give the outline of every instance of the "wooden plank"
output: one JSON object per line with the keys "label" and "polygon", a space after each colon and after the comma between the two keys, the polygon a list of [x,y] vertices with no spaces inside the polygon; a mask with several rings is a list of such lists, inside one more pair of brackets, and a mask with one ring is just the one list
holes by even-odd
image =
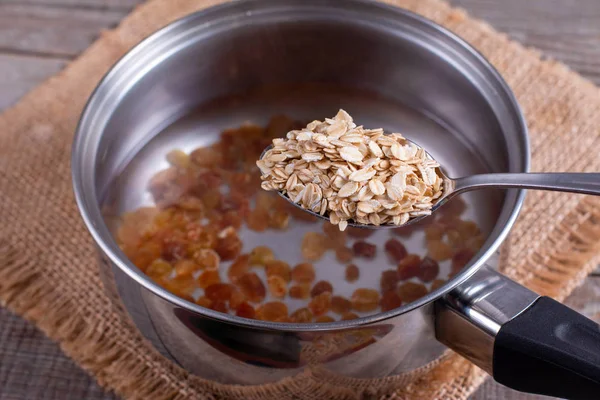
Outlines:
{"label": "wooden plank", "polygon": [[523,44],[541,49],[549,57],[565,63],[571,68],[596,83],[600,85],[600,2],[596,0],[506,0],[501,1],[493,0],[450,0],[450,4],[465,8],[471,15],[485,20],[499,30],[507,33],[513,38]]}
{"label": "wooden plank", "polygon": [[95,10],[71,8],[35,7],[25,5],[0,3],[0,51],[22,53],[39,54],[71,59],[88,47],[91,42],[95,40],[101,30],[114,26],[126,15],[126,11],[106,9],[102,10]]}
{"label": "wooden plank", "polygon": [[5,108],[15,103],[22,95],[42,82],[48,77],[53,75],[63,68],[66,64],[66,60],[56,59],[45,59],[36,57],[17,55],[0,54],[0,110]]}

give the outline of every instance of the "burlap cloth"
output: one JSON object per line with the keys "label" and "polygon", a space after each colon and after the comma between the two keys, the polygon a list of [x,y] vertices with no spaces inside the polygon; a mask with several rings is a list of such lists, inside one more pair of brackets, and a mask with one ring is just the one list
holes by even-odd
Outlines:
{"label": "burlap cloth", "polygon": [[[103,290],[98,274],[94,247],[81,221],[73,200],[69,167],[71,140],[82,107],[101,77],[114,62],[140,40],[164,25],[188,13],[221,2],[216,0],[153,0],[139,7],[114,30],[106,32],[85,53],[62,72],[28,94],[15,106],[0,116],[0,297],[3,305],[30,320],[61,345],[62,349],[106,387],[127,398],[160,399],[217,398],[252,399],[265,398],[294,399],[378,397],[410,399],[465,399],[486,378],[483,372],[458,356],[450,353],[434,364],[406,376],[366,381],[350,380],[336,381],[309,371],[300,376],[260,387],[240,387],[209,382],[187,373],[158,354],[114,307]],[[600,171],[600,93],[598,89],[560,64],[542,60],[539,54],[512,42],[483,23],[468,17],[465,13],[437,0],[387,0],[393,4],[413,10],[452,30],[476,47],[492,62],[512,87],[526,115],[530,129],[534,171]],[[501,268],[508,275],[540,293],[562,300],[575,288],[598,263],[600,250],[600,201],[595,198],[546,192],[529,193],[525,207],[509,239],[510,251]]]}

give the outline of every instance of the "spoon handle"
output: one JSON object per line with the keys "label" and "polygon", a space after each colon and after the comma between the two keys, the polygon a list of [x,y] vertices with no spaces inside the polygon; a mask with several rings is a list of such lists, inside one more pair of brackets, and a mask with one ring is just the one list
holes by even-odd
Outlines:
{"label": "spoon handle", "polygon": [[460,178],[454,180],[454,194],[481,188],[509,188],[532,189],[556,191],[569,192],[593,195],[600,195],[600,173],[500,173],[496,174],[484,174],[476,175]]}

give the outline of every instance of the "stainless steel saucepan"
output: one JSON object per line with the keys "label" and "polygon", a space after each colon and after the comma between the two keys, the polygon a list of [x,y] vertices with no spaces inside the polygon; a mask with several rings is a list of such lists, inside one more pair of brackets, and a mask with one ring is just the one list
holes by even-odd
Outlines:
{"label": "stainless steel saucepan", "polygon": [[[284,113],[299,119],[324,118],[344,108],[363,124],[400,132],[427,148],[452,177],[495,172],[516,173],[529,171],[529,146],[525,121],[508,86],[486,60],[462,40],[432,22],[402,10],[363,0],[242,0],[211,8],[173,23],[139,44],[113,67],[95,90],[82,116],[73,146],[72,165],[74,189],[83,218],[100,250],[103,278],[113,301],[123,306],[143,334],[165,355],[197,375],[222,382],[248,384],[272,382],[316,366],[342,376],[361,378],[382,377],[412,371],[441,356],[447,345],[489,372],[500,382],[520,390],[572,398],[594,398],[600,391],[600,330],[596,324],[548,298],[541,297],[494,271],[491,259],[513,225],[525,196],[522,190],[465,193],[470,215],[488,236],[476,257],[445,285],[418,300],[394,310],[354,320],[322,324],[286,324],[249,320],[208,310],[170,294],[150,280],[123,255],[110,232],[114,216],[150,202],[146,187],[149,178],[164,166],[164,153],[173,148],[189,150],[216,140],[220,130],[238,126],[246,120],[264,124],[269,116]],[[303,226],[294,223],[288,231],[261,239],[249,231],[242,231],[245,247],[263,240],[292,260]],[[321,265],[317,270],[336,282],[336,265]],[[377,232],[371,239],[381,245],[385,234]]]}

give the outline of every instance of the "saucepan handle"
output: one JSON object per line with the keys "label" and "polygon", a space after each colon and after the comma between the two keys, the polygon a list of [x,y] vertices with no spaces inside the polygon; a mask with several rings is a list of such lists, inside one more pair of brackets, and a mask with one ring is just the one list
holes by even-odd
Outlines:
{"label": "saucepan handle", "polygon": [[499,382],[516,390],[571,399],[588,399],[597,398],[600,391],[600,326],[577,312],[547,297],[542,297],[489,268],[484,268],[436,303],[435,327],[437,339],[487,371]]}

